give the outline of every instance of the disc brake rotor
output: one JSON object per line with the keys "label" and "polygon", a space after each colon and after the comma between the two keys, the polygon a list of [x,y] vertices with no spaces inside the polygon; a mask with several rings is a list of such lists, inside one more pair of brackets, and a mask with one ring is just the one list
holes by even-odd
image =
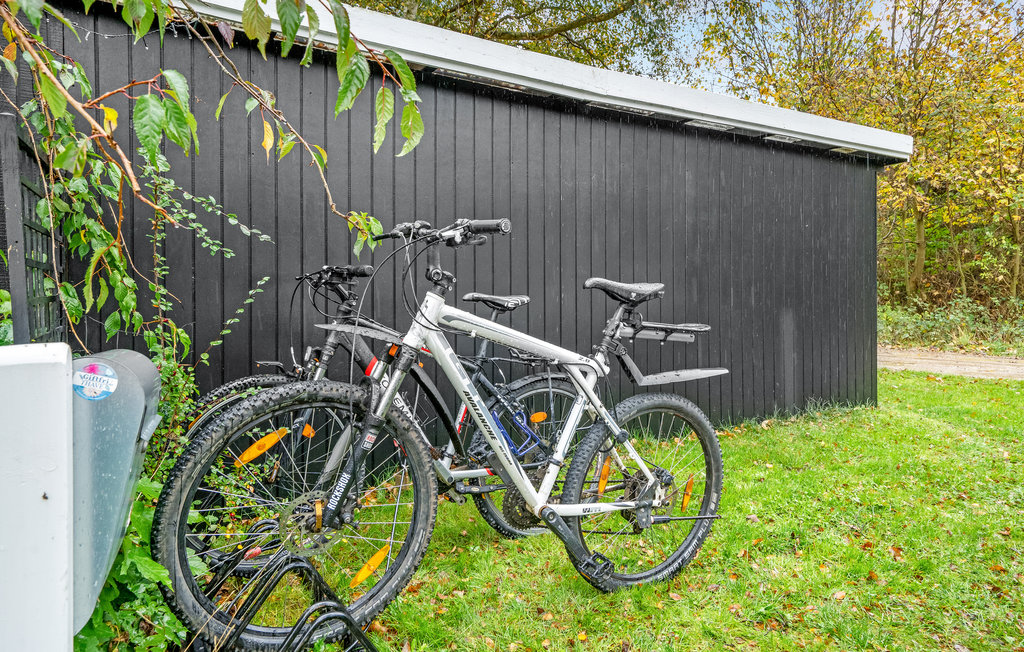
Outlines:
{"label": "disc brake rotor", "polygon": [[340,534],[332,528],[324,528],[322,515],[328,496],[326,491],[314,491],[299,496],[284,507],[278,519],[283,547],[298,556],[305,557],[316,555],[328,549],[341,540]]}

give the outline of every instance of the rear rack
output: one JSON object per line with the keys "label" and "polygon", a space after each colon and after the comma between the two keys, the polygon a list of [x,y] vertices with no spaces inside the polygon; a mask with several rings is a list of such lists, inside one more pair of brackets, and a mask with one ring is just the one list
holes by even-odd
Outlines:
{"label": "rear rack", "polygon": [[[696,334],[710,331],[711,327],[705,324],[691,323],[671,324],[638,320],[631,323],[621,323],[617,337],[633,341],[639,339],[656,341],[662,344],[666,342],[694,342]],[[615,353],[627,373],[638,386],[648,386],[684,382],[727,374],[729,369],[721,368],[711,368],[676,370],[644,375],[620,343]]]}
{"label": "rear rack", "polygon": [[672,324],[656,322],[641,321],[633,324],[622,324],[619,333],[620,337],[627,339],[644,339],[665,342],[693,342],[696,334],[710,331],[711,326],[704,324],[692,323]]}

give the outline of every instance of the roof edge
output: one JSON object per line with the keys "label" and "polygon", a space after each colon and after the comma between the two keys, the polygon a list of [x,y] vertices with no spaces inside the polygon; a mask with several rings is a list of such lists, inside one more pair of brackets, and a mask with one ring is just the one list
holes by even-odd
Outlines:
{"label": "roof edge", "polygon": [[[595,103],[607,109],[706,123],[697,125],[725,131],[738,129],[787,142],[818,145],[849,154],[861,152],[899,161],[907,161],[914,150],[911,136],[700,90],[620,72],[602,69],[412,21],[354,7],[348,7],[352,31],[369,47],[395,50],[411,64],[434,68],[458,76]],[[240,24],[244,0],[200,0],[193,4],[200,12],[215,18]],[[321,28],[314,40],[328,47],[337,45],[338,39],[328,10],[319,3],[310,3],[319,16]],[[280,29],[273,6],[267,6],[275,31]],[[298,37],[308,39],[308,31],[303,26]]]}

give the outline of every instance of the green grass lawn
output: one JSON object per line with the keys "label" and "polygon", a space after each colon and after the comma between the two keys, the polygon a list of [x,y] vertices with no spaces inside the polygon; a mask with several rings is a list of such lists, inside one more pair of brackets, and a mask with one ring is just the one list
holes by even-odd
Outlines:
{"label": "green grass lawn", "polygon": [[442,504],[430,551],[409,589],[384,612],[372,630],[381,650],[576,650],[799,649],[1024,649],[1024,383],[881,371],[878,408],[824,409],[796,418],[745,424],[719,433],[726,468],[721,517],[696,560],[672,582],[602,595],[577,575],[553,535],[518,541],[500,540],[470,505]]}

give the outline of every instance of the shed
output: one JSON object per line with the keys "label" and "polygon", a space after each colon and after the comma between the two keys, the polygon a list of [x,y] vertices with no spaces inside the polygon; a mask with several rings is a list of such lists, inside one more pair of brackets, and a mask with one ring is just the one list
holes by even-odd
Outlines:
{"label": "shed", "polygon": [[[317,40],[323,44],[309,68],[299,68],[300,47],[287,60],[240,43],[229,53],[243,74],[270,91],[306,137],[327,150],[329,181],[339,208],[368,211],[387,225],[418,218],[437,224],[460,218],[511,218],[513,234],[471,251],[462,250],[455,266],[458,292],[528,293],[534,301],[511,314],[512,325],[579,351],[589,351],[612,307],[603,295],[581,289],[588,276],[666,283],[666,296],[641,308],[651,320],[708,323],[713,330],[693,344],[639,349],[636,358],[643,371],[702,366],[727,366],[729,375],[677,386],[720,423],[805,408],[810,402],[869,403],[876,399],[876,175],[883,166],[907,159],[913,147],[910,137],[583,65],[388,16],[352,8],[352,31],[371,47],[396,49],[416,68],[427,134],[412,155],[398,159],[397,119],[380,154],[372,155],[372,99],[381,81],[376,76],[351,110],[334,120],[333,22],[324,14]],[[290,327],[312,342],[318,315],[306,304],[288,320],[294,276],[322,265],[354,262],[348,228],[328,211],[315,172],[295,153],[278,163],[265,161],[260,120],[247,118],[239,92],[228,98],[219,121],[213,115],[228,85],[199,43],[169,31],[162,48],[155,33],[134,46],[126,28],[110,7],[96,3],[88,16],[69,4],[64,12],[83,38],[80,43],[52,19],[45,28],[88,72],[99,89],[150,77],[161,68],[177,68],[190,78],[202,150],[189,158],[168,147],[173,177],[193,194],[214,196],[245,222],[271,235],[274,244],[248,239],[227,224],[213,224],[213,234],[237,252],[232,260],[210,257],[188,233],[171,232],[166,245],[171,291],[183,301],[172,317],[189,327],[199,351],[212,341],[261,277],[270,277],[256,301],[200,371],[202,389],[255,371],[254,359],[287,359]],[[394,265],[386,265],[372,288],[368,309],[379,319],[403,328],[408,322]],[[243,0],[210,0],[196,5],[217,20],[239,23]],[[135,260],[149,259],[148,223],[144,218],[131,223]],[[104,348],[102,326],[87,325],[89,347]],[[361,264],[383,258],[363,254]]]}

